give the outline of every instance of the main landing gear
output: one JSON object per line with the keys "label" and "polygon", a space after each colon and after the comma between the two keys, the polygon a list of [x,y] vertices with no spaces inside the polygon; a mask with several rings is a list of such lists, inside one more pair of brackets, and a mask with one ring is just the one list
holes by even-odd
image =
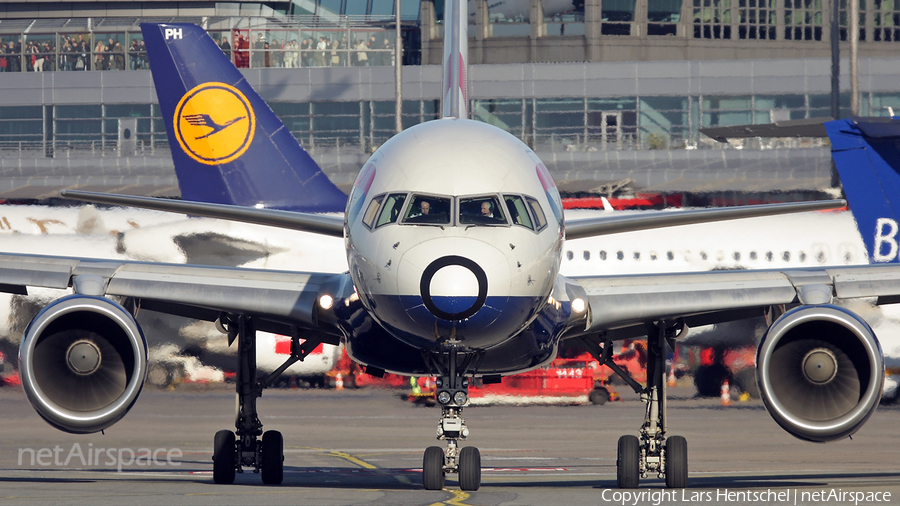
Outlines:
{"label": "main landing gear", "polygon": [[213,476],[215,484],[230,484],[234,482],[236,473],[242,473],[245,467],[252,468],[254,473],[260,473],[264,484],[281,484],[283,480],[283,437],[279,431],[263,431],[257,412],[256,399],[262,395],[262,391],[273,383],[292,364],[304,358],[317,346],[322,343],[322,339],[308,338],[301,346],[296,328],[292,334],[291,356],[284,364],[261,381],[257,381],[256,352],[256,330],[253,318],[245,316],[230,318],[223,314],[217,323],[228,331],[229,345],[237,338],[238,346],[236,385],[237,406],[235,423],[236,431],[222,430],[216,433],[214,441],[213,466]]}
{"label": "main landing gear", "polygon": [[479,489],[481,482],[481,459],[479,449],[469,446],[459,449],[458,442],[467,438],[469,431],[462,416],[463,407],[468,404],[468,392],[469,380],[464,377],[473,356],[466,356],[461,365],[457,363],[462,355],[454,345],[445,357],[447,363],[441,363],[432,357],[432,362],[441,373],[436,382],[436,398],[442,409],[442,414],[437,430],[437,440],[447,441],[447,447],[444,451],[438,446],[428,447],[424,453],[423,466],[423,485],[426,490],[438,490],[443,489],[446,473],[457,473],[460,489],[466,491],[474,491]]}
{"label": "main landing gear", "polygon": [[653,472],[660,478],[665,478],[667,488],[685,488],[688,482],[688,460],[686,438],[679,436],[666,437],[666,388],[665,347],[667,342],[674,349],[674,339],[684,326],[668,327],[664,321],[647,325],[648,344],[647,363],[647,386],[642,386],[611,360],[611,341],[605,341],[602,347],[586,338],[581,340],[582,344],[604,365],[609,367],[632,387],[646,405],[645,417],[639,436],[626,435],[619,438],[617,448],[617,483],[620,488],[637,488],[641,478],[646,478]]}

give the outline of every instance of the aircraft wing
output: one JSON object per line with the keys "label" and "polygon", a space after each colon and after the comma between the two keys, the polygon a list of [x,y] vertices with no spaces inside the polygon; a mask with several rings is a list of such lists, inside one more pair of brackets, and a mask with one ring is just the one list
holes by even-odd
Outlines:
{"label": "aircraft wing", "polygon": [[69,190],[63,190],[60,196],[71,199],[103,204],[126,206],[221,219],[272,226],[287,229],[311,232],[336,237],[343,237],[343,217],[293,212],[274,209],[252,208],[226,204],[184,201],[159,198],[131,196]]}
{"label": "aircraft wing", "polygon": [[349,276],[341,274],[310,273],[153,263],[27,255],[0,254],[0,291],[19,294],[26,293],[27,287],[40,287],[62,289],[73,287],[76,293],[94,296],[121,296],[135,299],[140,307],[182,316],[213,321],[223,312],[254,316],[261,320],[260,329],[289,335],[291,326],[334,332],[334,328],[320,322],[317,316],[317,301],[322,290],[327,289],[331,295],[350,286]]}
{"label": "aircraft wing", "polygon": [[628,329],[643,332],[644,322],[682,318],[690,327],[763,315],[765,309],[771,306],[796,303],[811,304],[831,303],[833,299],[869,297],[878,299],[878,304],[897,302],[897,296],[900,292],[900,266],[880,265],[762,271],[722,271],[653,275],[597,276],[567,278],[583,289],[591,310],[589,321],[583,331],[577,331],[574,335],[588,334],[606,331],[620,331],[620,338],[630,337]]}

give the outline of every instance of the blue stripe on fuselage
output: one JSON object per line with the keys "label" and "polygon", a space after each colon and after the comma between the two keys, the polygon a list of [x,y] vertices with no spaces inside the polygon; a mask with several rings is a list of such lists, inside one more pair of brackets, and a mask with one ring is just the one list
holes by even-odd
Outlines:
{"label": "blue stripe on fuselage", "polygon": [[[459,321],[452,321],[439,318],[432,314],[424,305],[420,296],[405,296],[371,295],[379,318],[390,332],[403,340],[420,347],[429,348],[453,335],[468,346],[479,349],[497,345],[519,331],[534,315],[541,299],[533,297],[496,297],[488,296],[483,307],[470,317]],[[465,306],[466,302],[452,301],[453,297],[431,297],[437,307],[451,307],[459,303]],[[471,307],[471,300],[466,307]]]}
{"label": "blue stripe on fuselage", "polygon": [[[346,336],[347,351],[354,360],[392,372],[411,375],[433,375],[440,374],[424,361],[421,349],[439,351],[440,347],[435,345],[434,340],[404,332],[392,335],[397,329],[388,330],[372,317],[358,300],[348,305],[341,305],[338,311],[346,324],[342,325]],[[565,329],[571,310],[568,302],[557,302],[545,306],[529,326],[511,338],[509,334],[504,334],[505,341],[483,350],[477,370],[472,370],[471,374],[510,374],[545,364],[555,356],[561,334]],[[451,322],[439,322],[439,328],[446,329],[451,327],[441,327]],[[465,345],[471,345],[472,340],[465,340]],[[382,303],[389,298],[381,297]]]}

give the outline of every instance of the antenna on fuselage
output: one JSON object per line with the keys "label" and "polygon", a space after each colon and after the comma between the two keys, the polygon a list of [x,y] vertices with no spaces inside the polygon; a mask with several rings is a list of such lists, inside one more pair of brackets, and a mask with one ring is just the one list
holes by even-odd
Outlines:
{"label": "antenna on fuselage", "polygon": [[467,4],[461,0],[447,0],[445,4],[444,17],[444,41],[442,83],[442,118],[468,118],[467,89],[467,46],[468,42],[467,31]]}

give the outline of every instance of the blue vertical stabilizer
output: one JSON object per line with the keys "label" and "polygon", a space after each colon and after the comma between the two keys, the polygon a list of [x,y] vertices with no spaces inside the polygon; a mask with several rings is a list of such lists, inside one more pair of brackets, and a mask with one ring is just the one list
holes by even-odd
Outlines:
{"label": "blue vertical stabilizer", "polygon": [[183,200],[187,200],[308,212],[344,212],[347,196],[335,186],[204,30],[193,24],[145,24],[141,26]]}
{"label": "blue vertical stabilizer", "polygon": [[898,235],[900,219],[900,151],[900,119],[890,118],[853,118],[826,122],[825,126],[832,145],[832,156],[850,206],[869,254],[869,261],[878,263],[898,262]]}

